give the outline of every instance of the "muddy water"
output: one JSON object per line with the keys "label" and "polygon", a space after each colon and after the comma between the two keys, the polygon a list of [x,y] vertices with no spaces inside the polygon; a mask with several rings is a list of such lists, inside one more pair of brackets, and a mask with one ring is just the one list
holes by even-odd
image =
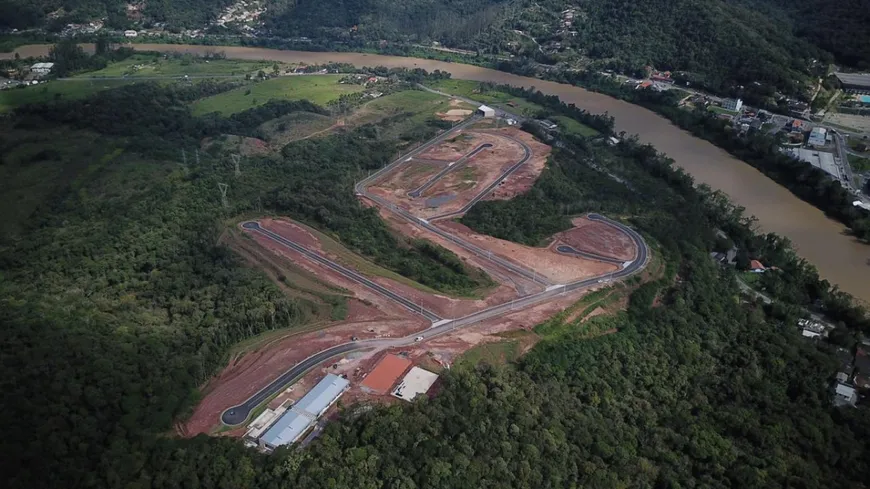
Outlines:
{"label": "muddy water", "polygon": [[[359,66],[418,67],[431,71],[437,69],[450,72],[454,78],[502,83],[525,87],[531,86],[595,113],[607,112],[615,118],[617,131],[638,135],[641,141],[650,143],[672,158],[698,182],[726,192],[735,203],[746,208],[748,213],[757,216],[762,231],[773,232],[789,238],[802,256],[817,267],[822,277],[863,300],[870,301],[870,287],[866,280],[870,248],[843,234],[844,226],[828,218],[819,210],[800,200],[747,164],[732,157],[720,149],[681,130],[662,117],[646,109],[572,86],[514,75],[480,67],[422,59],[354,53],[325,53],[286,51],[257,48],[146,44],[134,44],[135,48],[145,50],[203,53],[211,51],[223,51],[229,58],[307,63],[344,62]],[[45,55],[48,49],[47,44],[19,47],[21,57]],[[0,57],[11,57],[12,53],[0,53]]]}

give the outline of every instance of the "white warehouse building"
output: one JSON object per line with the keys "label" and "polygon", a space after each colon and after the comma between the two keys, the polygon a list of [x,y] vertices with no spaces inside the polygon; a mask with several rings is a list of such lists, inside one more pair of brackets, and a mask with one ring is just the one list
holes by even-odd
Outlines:
{"label": "white warehouse building", "polygon": [[349,387],[349,380],[333,374],[328,374],[315,386],[298,401],[289,408],[259,439],[260,446],[270,451],[280,446],[292,444],[298,440],[314,425],[316,421]]}
{"label": "white warehouse building", "polygon": [[481,105],[477,110],[477,113],[482,116],[486,118],[491,118],[495,117],[495,109],[485,105]]}

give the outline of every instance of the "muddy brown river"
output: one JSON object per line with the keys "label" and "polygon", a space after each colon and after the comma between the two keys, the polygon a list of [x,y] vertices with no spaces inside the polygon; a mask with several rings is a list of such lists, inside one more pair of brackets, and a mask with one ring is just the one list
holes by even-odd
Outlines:
{"label": "muddy brown river", "polygon": [[[870,301],[870,286],[866,285],[870,248],[845,235],[843,225],[826,217],[821,211],[799,199],[752,167],[713,145],[695,137],[671,124],[668,120],[644,108],[573,86],[540,80],[469,65],[414,58],[353,53],[287,51],[259,48],[158,44],[132,44],[135,49],[144,50],[199,53],[222,51],[228,58],[321,64],[328,62],[344,62],[358,66],[417,67],[431,71],[436,69],[450,72],[454,78],[508,84],[525,87],[532,86],[545,93],[559,96],[563,100],[594,113],[606,112],[615,118],[616,130],[638,135],[641,141],[650,143],[669,156],[698,182],[727,193],[735,203],[746,208],[747,213],[756,216],[761,230],[776,233],[790,239],[800,255],[816,266],[821,276],[862,300]],[[17,51],[22,57],[47,55],[48,45],[32,45],[20,47]],[[10,58],[13,53],[0,53],[0,57]]]}

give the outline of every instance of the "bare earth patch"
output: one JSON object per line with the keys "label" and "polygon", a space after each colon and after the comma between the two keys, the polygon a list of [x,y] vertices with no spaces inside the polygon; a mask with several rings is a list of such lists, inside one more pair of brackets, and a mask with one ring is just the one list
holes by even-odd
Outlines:
{"label": "bare earth patch", "polygon": [[557,253],[547,248],[535,248],[476,233],[467,227],[455,221],[443,221],[436,225],[465,240],[513,261],[527,268],[536,270],[547,278],[556,283],[568,283],[583,279],[608,273],[617,270],[616,265],[573,257]]}
{"label": "bare earth patch", "polygon": [[578,250],[594,253],[606,257],[622,260],[630,260],[636,256],[637,250],[632,240],[619,230],[605,223],[598,221],[592,221],[583,217],[572,219],[573,228],[556,235],[550,248],[554,249],[561,244],[566,244]]}

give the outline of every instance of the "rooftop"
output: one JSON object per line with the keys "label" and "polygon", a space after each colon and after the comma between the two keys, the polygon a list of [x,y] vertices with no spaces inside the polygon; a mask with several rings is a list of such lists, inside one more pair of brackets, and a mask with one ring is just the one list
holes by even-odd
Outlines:
{"label": "rooftop", "polygon": [[407,401],[413,401],[416,396],[421,394],[425,394],[438,378],[438,375],[418,367],[413,367],[394,391],[393,395]]}
{"label": "rooftop", "polygon": [[870,88],[870,74],[856,73],[835,73],[835,76],[839,79],[841,83],[851,85],[865,86]]}
{"label": "rooftop", "polygon": [[361,385],[381,394],[388,392],[398,379],[411,365],[412,361],[388,353],[367,376],[363,381]]}
{"label": "rooftop", "polygon": [[261,441],[273,447],[289,444],[295,442],[335,400],[339,397],[349,384],[348,380],[332,374],[328,374],[313,388],[307,393],[270,427],[262,437]]}

